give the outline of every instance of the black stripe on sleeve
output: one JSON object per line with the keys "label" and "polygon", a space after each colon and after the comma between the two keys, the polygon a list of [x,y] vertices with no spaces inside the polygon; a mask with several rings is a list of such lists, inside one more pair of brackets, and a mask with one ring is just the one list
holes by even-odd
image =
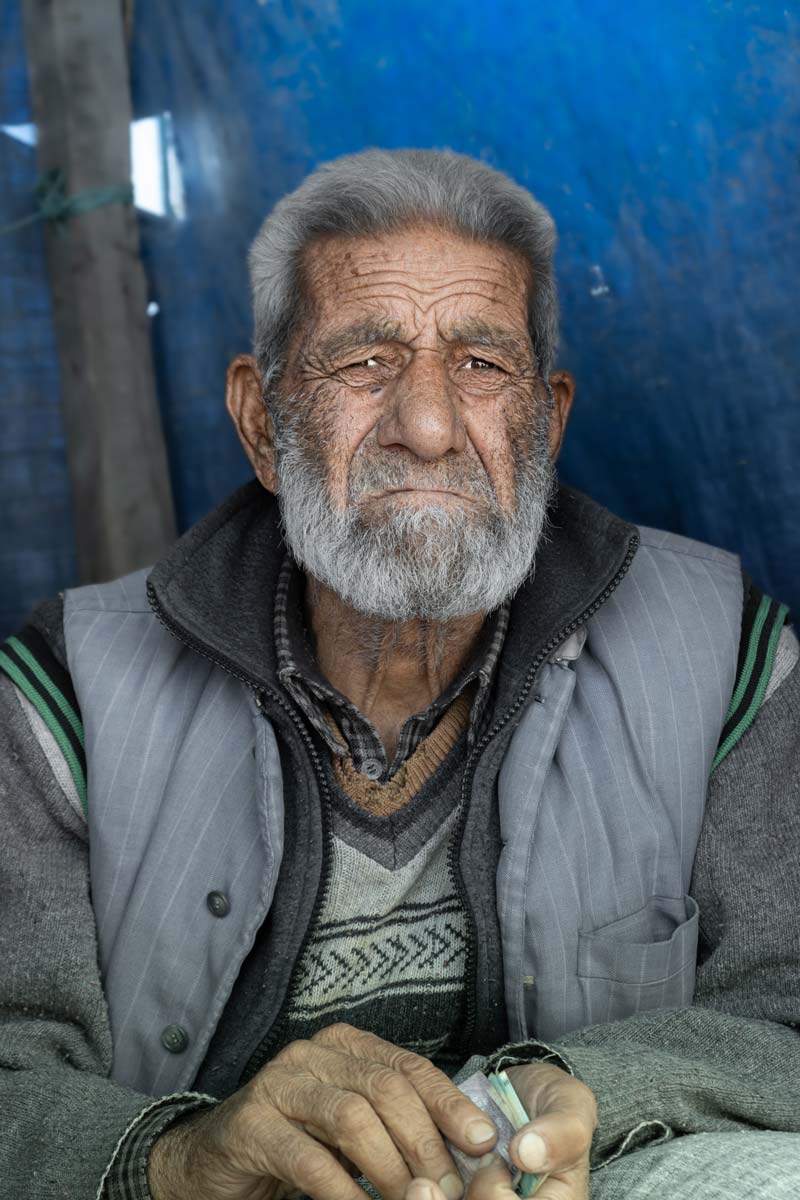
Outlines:
{"label": "black stripe on sleeve", "polygon": [[755,655],[751,664],[743,692],[737,706],[728,714],[719,739],[719,746],[723,745],[737,727],[749,709],[767,667],[773,665],[767,661],[770,640],[781,612],[781,605],[767,596],[745,575],[747,591],[745,599],[734,695],[742,682],[748,655],[753,641],[755,620],[764,599],[768,601],[769,607],[755,646]]}
{"label": "black stripe on sleeve", "polygon": [[[86,760],[84,747],[74,727],[43,683],[17,651],[10,640],[1,644],[3,652],[11,661],[38,699],[37,708],[45,706],[50,717],[55,722],[72,749],[86,777]],[[80,713],[75,692],[69,675],[54,656],[39,632],[27,625],[15,637],[35,660],[41,670],[59,690],[74,713],[76,720],[80,723]]]}

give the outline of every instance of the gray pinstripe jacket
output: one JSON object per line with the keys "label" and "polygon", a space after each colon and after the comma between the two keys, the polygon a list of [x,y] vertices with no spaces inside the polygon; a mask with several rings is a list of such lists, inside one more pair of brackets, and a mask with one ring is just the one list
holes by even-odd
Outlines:
{"label": "gray pinstripe jacket", "polygon": [[[521,695],[494,728],[515,724],[499,771],[498,794],[502,841],[496,887],[511,1038],[554,1037],[584,1026],[691,1003],[697,958],[698,906],[688,893],[711,768],[734,683],[742,608],[741,570],[735,556],[677,536],[629,526],[578,494],[562,488],[551,538],[514,609],[528,614],[529,671]],[[282,850],[283,784],[275,735],[259,706],[258,652],[243,630],[259,632],[252,613],[236,614],[244,599],[236,579],[264,570],[279,537],[274,510],[253,484],[193,530],[153,572],[65,593],[64,624],[69,667],[84,722],[88,765],[92,895],[114,1046],[112,1079],[154,1096],[190,1087],[243,961],[272,901]],[[243,898],[224,922],[214,921],[198,900],[211,886]],[[189,1048],[179,1056],[166,1051],[160,1035],[173,1022],[189,1031]]]}

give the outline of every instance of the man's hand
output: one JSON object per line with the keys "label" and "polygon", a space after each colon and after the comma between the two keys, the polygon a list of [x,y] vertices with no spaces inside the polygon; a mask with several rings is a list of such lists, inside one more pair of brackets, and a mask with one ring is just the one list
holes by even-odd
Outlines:
{"label": "man's hand", "polygon": [[[589,1156],[593,1132],[597,1125],[597,1109],[594,1094],[586,1085],[552,1064],[542,1063],[507,1068],[506,1072],[532,1121],[516,1133],[509,1144],[510,1158],[521,1170],[548,1175],[535,1194],[534,1200],[589,1200]],[[500,1155],[486,1155],[487,1163],[472,1177],[466,1200],[511,1200],[515,1195],[511,1185],[512,1178]],[[408,1189],[407,1200],[444,1200],[444,1193],[429,1180],[415,1180]]]}
{"label": "man's hand", "polygon": [[497,1133],[495,1126],[445,1075],[424,1058],[341,1023],[324,1029],[310,1040],[290,1043],[244,1087],[217,1106],[170,1128],[153,1144],[148,1165],[148,1181],[153,1200],[279,1200],[300,1193],[318,1200],[364,1200],[364,1193],[351,1176],[363,1173],[385,1200],[403,1200],[414,1177],[434,1180],[439,1197],[455,1200],[464,1192],[459,1175],[443,1141],[444,1136],[467,1153],[481,1157],[495,1144]]}

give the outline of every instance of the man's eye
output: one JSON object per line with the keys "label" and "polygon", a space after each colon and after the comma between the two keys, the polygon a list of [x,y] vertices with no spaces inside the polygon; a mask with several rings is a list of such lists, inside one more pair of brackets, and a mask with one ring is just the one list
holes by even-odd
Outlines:
{"label": "man's eye", "polygon": [[362,367],[374,368],[379,366],[378,360],[371,357],[369,358],[348,364],[347,369]]}
{"label": "man's eye", "polygon": [[487,370],[495,370],[499,369],[495,363],[485,359],[472,356],[465,364],[466,369],[470,369],[482,371]]}

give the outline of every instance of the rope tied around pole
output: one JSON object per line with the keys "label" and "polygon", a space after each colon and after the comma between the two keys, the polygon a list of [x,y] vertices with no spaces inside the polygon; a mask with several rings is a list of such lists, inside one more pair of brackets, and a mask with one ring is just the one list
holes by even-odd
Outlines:
{"label": "rope tied around pole", "polygon": [[69,219],[111,204],[128,204],[133,202],[133,188],[131,183],[108,185],[87,189],[72,196],[66,195],[66,182],[61,168],[54,168],[42,174],[36,184],[33,194],[36,211],[14,222],[0,227],[0,236],[6,235],[41,220],[52,222],[58,230]]}

